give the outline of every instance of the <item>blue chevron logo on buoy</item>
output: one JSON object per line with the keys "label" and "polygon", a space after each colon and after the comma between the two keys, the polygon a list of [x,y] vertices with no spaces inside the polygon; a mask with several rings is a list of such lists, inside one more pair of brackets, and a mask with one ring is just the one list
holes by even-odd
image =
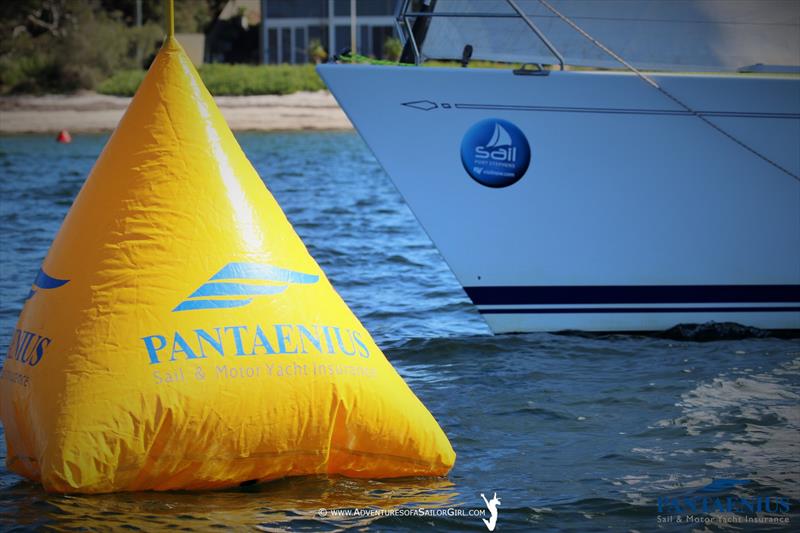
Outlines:
{"label": "blue chevron logo on buoy", "polygon": [[185,300],[173,309],[173,312],[206,309],[230,308],[244,306],[252,302],[254,297],[259,296],[278,294],[286,290],[290,284],[313,284],[319,280],[319,276],[286,269],[267,264],[249,263],[229,263],[196,290]]}
{"label": "blue chevron logo on buoy", "polygon": [[34,281],[33,285],[25,299],[25,302],[35,295],[37,291],[36,289],[54,289],[62,286],[69,282],[69,280],[58,279],[48,275],[40,268]]}

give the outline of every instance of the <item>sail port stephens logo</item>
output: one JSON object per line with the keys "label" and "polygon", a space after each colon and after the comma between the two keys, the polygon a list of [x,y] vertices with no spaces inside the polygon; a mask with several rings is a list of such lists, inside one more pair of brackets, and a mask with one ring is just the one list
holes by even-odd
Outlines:
{"label": "sail port stephens logo", "polygon": [[474,124],[463,137],[461,145],[461,160],[466,171],[475,181],[487,187],[500,188],[509,186],[520,180],[528,169],[531,157],[530,146],[525,136],[517,126],[510,122],[502,119],[490,118]]}

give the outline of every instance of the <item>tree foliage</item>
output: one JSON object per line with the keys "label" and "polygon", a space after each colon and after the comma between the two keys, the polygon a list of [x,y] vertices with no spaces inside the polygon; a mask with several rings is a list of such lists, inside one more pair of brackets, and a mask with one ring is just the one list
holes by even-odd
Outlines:
{"label": "tree foliage", "polygon": [[[214,96],[230,96],[272,94],[288,94],[300,91],[320,91],[326,87],[312,65],[236,65],[215,63],[202,65],[199,69],[199,73],[205,85]],[[99,93],[122,96],[133,96],[145,75],[144,70],[126,70],[118,72],[97,86]]]}
{"label": "tree foliage", "polygon": [[[142,0],[142,26],[136,26],[136,0],[16,0],[0,2],[0,92],[64,92],[92,88],[118,70],[143,68],[152,57],[164,34],[163,23],[165,5],[163,0]],[[175,4],[175,18],[176,32],[195,32],[204,30],[224,4],[224,0],[177,0]]]}

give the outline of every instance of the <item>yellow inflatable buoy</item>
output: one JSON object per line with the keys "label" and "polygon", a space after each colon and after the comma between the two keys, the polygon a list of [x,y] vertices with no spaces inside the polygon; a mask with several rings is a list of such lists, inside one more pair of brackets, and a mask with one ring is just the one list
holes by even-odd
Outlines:
{"label": "yellow inflatable buoy", "polygon": [[179,43],[170,35],[73,204],[35,280],[16,327],[0,381],[0,412],[8,445],[7,464],[12,471],[42,483],[47,491],[92,493],[115,491],[222,488],[248,481],[311,474],[338,474],[357,477],[385,477],[447,474],[456,457],[442,429],[400,377],[328,281],[245,156]]}

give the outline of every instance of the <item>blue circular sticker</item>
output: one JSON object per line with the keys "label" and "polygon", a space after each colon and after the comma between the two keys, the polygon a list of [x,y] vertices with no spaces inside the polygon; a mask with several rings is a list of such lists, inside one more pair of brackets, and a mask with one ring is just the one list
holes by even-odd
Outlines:
{"label": "blue circular sticker", "polygon": [[529,143],[520,129],[511,122],[501,119],[489,118],[476,123],[466,133],[461,142],[461,159],[465,169],[471,177],[479,183],[488,187],[499,188],[510,186],[523,177],[529,166],[531,155]]}

